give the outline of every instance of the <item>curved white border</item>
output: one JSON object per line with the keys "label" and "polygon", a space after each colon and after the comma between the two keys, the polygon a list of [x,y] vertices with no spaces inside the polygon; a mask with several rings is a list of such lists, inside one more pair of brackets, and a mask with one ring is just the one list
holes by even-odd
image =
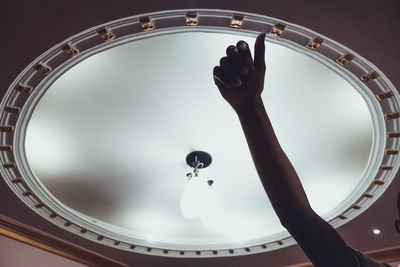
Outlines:
{"label": "curved white border", "polygon": [[[193,31],[227,33],[254,36],[259,32],[249,29],[233,29],[226,25],[219,25],[218,19],[230,19],[233,14],[240,14],[245,16],[244,22],[249,21],[270,27],[277,22],[287,25],[285,31],[294,32],[311,40],[317,36],[324,40],[323,45],[327,48],[340,54],[350,53],[355,56],[354,63],[367,74],[371,69],[378,73],[381,84],[382,92],[390,90],[394,93],[390,106],[392,112],[398,111],[400,97],[397,91],[387,78],[376,67],[353,51],[323,36],[299,26],[280,20],[264,16],[232,11],[197,9],[199,10],[179,10],[151,13],[118,20],[92,28],[74,36],[48,50],[28,66],[17,78],[10,87],[3,99],[0,108],[2,116],[2,124],[9,119],[7,114],[4,110],[6,106],[17,98],[15,87],[22,82],[29,80],[34,74],[33,67],[39,63],[46,63],[63,53],[60,48],[67,44],[78,44],[96,36],[99,28],[107,28],[113,31],[129,25],[139,25],[138,18],[148,16],[156,22],[156,29],[148,32],[140,32],[123,36],[119,36],[114,40],[91,47],[57,67],[40,82],[26,102],[15,126],[15,134],[13,143],[15,148],[14,156],[21,176],[25,178],[26,186],[35,193],[35,197],[27,197],[22,195],[21,187],[11,182],[16,175],[1,166],[0,170],[9,187],[29,206],[42,216],[65,229],[101,243],[124,249],[132,249],[129,244],[136,244],[134,251],[147,254],[180,257],[207,257],[240,255],[268,251],[292,244],[294,240],[285,233],[281,233],[274,236],[274,240],[282,240],[283,244],[259,239],[243,243],[241,248],[231,248],[232,244],[220,244],[217,248],[203,245],[187,250],[181,245],[149,242],[142,239],[140,234],[104,223],[94,223],[92,218],[79,214],[65,206],[52,196],[30,169],[25,154],[24,142],[26,128],[33,110],[41,97],[55,80],[73,66],[92,55],[119,45],[141,39],[166,34]],[[374,127],[373,138],[373,144],[368,164],[363,176],[363,181],[348,199],[325,217],[333,226],[337,227],[357,216],[368,208],[388,187],[399,167],[400,163],[397,157],[391,159],[392,170],[380,175],[379,179],[384,179],[384,185],[374,187],[370,190],[372,178],[379,176],[379,169],[384,159],[384,150],[386,146],[386,124],[383,118],[384,113],[382,107],[366,84],[362,82],[351,72],[324,55],[306,48],[301,44],[286,39],[267,36],[267,41],[279,44],[301,53],[308,55],[331,69],[344,78],[363,96],[370,110]],[[185,26],[185,18],[188,11],[198,13],[200,26]],[[162,20],[172,19],[182,18],[182,25],[170,28],[157,29],[161,25]],[[201,26],[201,18],[217,21],[214,26]],[[359,196],[366,191],[373,192],[374,196],[368,200]],[[45,203],[48,208],[35,208],[38,199]],[[358,210],[348,209],[352,203],[357,203],[362,207]],[[397,119],[391,127],[390,131],[398,131],[398,124]],[[2,164],[10,161],[9,157],[1,155]],[[345,214],[346,220],[336,218],[338,214]],[[398,150],[398,141],[392,144],[392,149]],[[51,212],[55,212],[59,215],[54,218],[48,217]],[[71,221],[74,225],[68,227],[63,224],[67,221]],[[5,144],[6,134],[1,134],[2,144]],[[105,237],[101,241],[97,240],[98,235]],[[87,229],[86,234],[79,233],[83,229]],[[201,250],[200,256],[193,250]],[[116,246],[115,240],[120,241]],[[267,248],[262,247],[267,243]],[[181,255],[181,250],[186,251]],[[164,248],[168,250],[166,255]],[[229,248],[233,249],[230,253]]]}

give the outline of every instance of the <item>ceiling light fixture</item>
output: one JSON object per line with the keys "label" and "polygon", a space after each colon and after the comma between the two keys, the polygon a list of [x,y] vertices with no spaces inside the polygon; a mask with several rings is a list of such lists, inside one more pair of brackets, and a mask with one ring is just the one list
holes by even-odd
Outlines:
{"label": "ceiling light fixture", "polygon": [[222,206],[212,186],[214,181],[210,179],[207,180],[199,176],[200,169],[204,169],[210,165],[212,161],[211,155],[209,153],[201,151],[193,151],[187,155],[186,160],[187,164],[194,170],[190,173],[187,173],[188,182],[181,200],[181,210],[184,217],[188,219],[194,219],[200,216],[205,225],[212,228],[218,227],[221,221],[222,211]]}
{"label": "ceiling light fixture", "polygon": [[379,235],[381,232],[381,230],[379,229],[373,229],[373,233],[376,235]]}

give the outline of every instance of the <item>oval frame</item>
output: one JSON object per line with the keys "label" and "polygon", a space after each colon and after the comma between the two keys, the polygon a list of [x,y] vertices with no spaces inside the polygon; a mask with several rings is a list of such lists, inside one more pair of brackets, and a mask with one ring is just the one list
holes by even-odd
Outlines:
{"label": "oval frame", "polygon": [[4,179],[14,193],[28,206],[44,218],[64,229],[99,243],[118,248],[145,254],[174,257],[213,257],[243,255],[264,252],[294,244],[295,240],[286,233],[276,235],[273,242],[264,242],[262,238],[233,247],[230,243],[217,248],[201,246],[195,249],[186,249],[182,246],[157,242],[150,242],[140,238],[140,233],[135,233],[135,238],[131,238],[112,225],[101,222],[94,222],[92,218],[81,214],[77,214],[54,198],[32,172],[26,158],[24,145],[26,128],[37,103],[54,81],[69,69],[83,60],[101,51],[133,41],[165,34],[193,31],[239,34],[249,36],[255,36],[260,32],[268,32],[266,40],[284,46],[313,58],[331,69],[350,83],[363,97],[369,108],[373,124],[373,142],[368,163],[363,175],[363,181],[347,199],[352,200],[352,204],[340,205],[326,216],[331,226],[338,227],[359,215],[375,202],[384,192],[393,180],[400,166],[400,161],[398,156],[400,132],[399,120],[400,116],[400,96],[394,86],[377,67],[350,49],[324,36],[302,27],[285,21],[265,16],[229,10],[199,9],[195,10],[174,10],[143,14],[117,20],[94,27],[69,38],[45,52],[24,69],[9,87],[0,105],[0,158],[1,164],[0,171]]}

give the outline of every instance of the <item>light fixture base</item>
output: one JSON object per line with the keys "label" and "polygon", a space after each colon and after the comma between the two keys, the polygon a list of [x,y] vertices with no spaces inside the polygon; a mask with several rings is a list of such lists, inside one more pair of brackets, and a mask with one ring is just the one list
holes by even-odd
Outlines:
{"label": "light fixture base", "polygon": [[[210,154],[206,152],[202,151],[193,151],[187,155],[186,160],[187,164],[193,168],[199,167],[197,168],[204,168],[208,167],[211,163],[212,162],[212,158]],[[198,163],[202,163],[202,165],[198,166]]]}

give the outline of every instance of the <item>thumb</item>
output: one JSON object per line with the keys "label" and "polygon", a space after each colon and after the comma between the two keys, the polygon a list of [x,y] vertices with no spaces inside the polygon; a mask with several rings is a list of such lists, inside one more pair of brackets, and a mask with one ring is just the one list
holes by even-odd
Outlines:
{"label": "thumb", "polygon": [[256,40],[254,50],[255,50],[254,57],[254,65],[255,69],[260,70],[265,70],[265,39],[266,33],[264,32],[259,35],[258,36]]}

